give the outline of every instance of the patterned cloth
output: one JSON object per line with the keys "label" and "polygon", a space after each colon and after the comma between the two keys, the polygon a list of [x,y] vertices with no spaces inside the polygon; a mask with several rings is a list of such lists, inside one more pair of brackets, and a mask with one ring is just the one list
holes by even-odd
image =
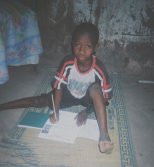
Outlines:
{"label": "patterned cloth", "polygon": [[37,64],[39,60],[39,56],[42,52],[42,48],[39,30],[38,28],[37,19],[35,13],[31,10],[21,4],[17,1],[1,1],[0,4],[0,84],[2,84],[6,82],[9,78],[8,71],[8,65],[16,66],[30,64]]}

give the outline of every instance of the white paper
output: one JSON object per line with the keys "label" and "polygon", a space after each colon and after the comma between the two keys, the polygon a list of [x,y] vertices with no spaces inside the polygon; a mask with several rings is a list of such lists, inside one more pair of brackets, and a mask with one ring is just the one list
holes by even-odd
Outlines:
{"label": "white paper", "polygon": [[94,140],[97,141],[98,141],[99,137],[99,130],[98,125],[96,120],[88,119],[87,120],[87,121],[85,125],[83,126],[82,127],[82,128],[78,134],[78,137],[81,137]]}
{"label": "white paper", "polygon": [[39,137],[48,139],[62,142],[71,143],[73,144],[78,134],[80,127],[79,128],[76,124],[76,121],[74,119],[76,115],[76,113],[68,112],[64,111],[60,111],[60,115],[59,122],[55,124],[51,124],[49,118],[47,121],[44,126],[39,135]]}
{"label": "white paper", "polygon": [[58,123],[54,124],[51,124],[49,118],[47,121],[41,131],[39,135],[40,138],[44,138],[46,139],[53,140],[61,142],[69,143],[73,144],[74,143],[76,138],[79,137],[87,138],[90,139],[98,141],[99,133],[98,125],[96,120],[87,119],[87,121],[85,125],[78,127],[76,124],[76,120],[74,120],[74,119],[77,114],[78,113],[74,113],[60,110],[59,115],[60,113],[60,118]]}

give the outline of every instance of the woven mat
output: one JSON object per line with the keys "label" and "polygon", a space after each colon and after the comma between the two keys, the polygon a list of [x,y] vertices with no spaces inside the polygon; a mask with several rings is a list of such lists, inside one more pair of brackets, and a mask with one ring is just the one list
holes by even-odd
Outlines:
{"label": "woven mat", "polygon": [[[119,80],[119,75],[116,73],[111,73],[110,76],[111,82],[113,86],[113,98],[107,108],[108,126],[111,139],[114,143],[114,148],[113,153],[108,155],[100,153],[98,147],[98,142],[88,139],[81,138],[77,138],[74,144],[69,144],[38,138],[40,130],[36,129],[30,129],[18,127],[13,130],[9,138],[3,138],[0,143],[0,166],[5,167],[5,166],[10,167],[68,167],[134,167],[136,166],[134,154],[133,145],[129,128],[128,123],[127,113],[123,96]],[[50,89],[50,84],[52,69],[49,69],[38,89],[35,95],[39,94],[42,92],[48,92]],[[25,109],[25,112],[43,112],[44,114],[48,114],[49,110],[48,108],[44,108],[40,109],[30,108],[32,109]],[[65,110],[72,111],[77,112],[81,110],[81,106],[73,106]],[[93,113],[89,118],[95,119]]]}

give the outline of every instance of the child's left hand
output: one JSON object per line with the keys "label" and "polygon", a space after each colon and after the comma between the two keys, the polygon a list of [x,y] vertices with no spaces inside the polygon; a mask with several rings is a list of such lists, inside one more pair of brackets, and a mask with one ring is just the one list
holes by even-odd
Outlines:
{"label": "child's left hand", "polygon": [[74,119],[76,120],[76,122],[77,126],[81,126],[85,124],[87,120],[88,115],[84,109],[83,111],[79,112]]}

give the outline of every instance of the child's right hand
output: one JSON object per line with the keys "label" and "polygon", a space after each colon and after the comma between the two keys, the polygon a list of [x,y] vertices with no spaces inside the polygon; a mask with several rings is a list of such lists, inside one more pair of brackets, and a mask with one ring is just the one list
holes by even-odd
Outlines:
{"label": "child's right hand", "polygon": [[58,122],[59,120],[59,115],[57,113],[56,117],[54,113],[49,116],[50,120],[51,123],[54,124]]}

